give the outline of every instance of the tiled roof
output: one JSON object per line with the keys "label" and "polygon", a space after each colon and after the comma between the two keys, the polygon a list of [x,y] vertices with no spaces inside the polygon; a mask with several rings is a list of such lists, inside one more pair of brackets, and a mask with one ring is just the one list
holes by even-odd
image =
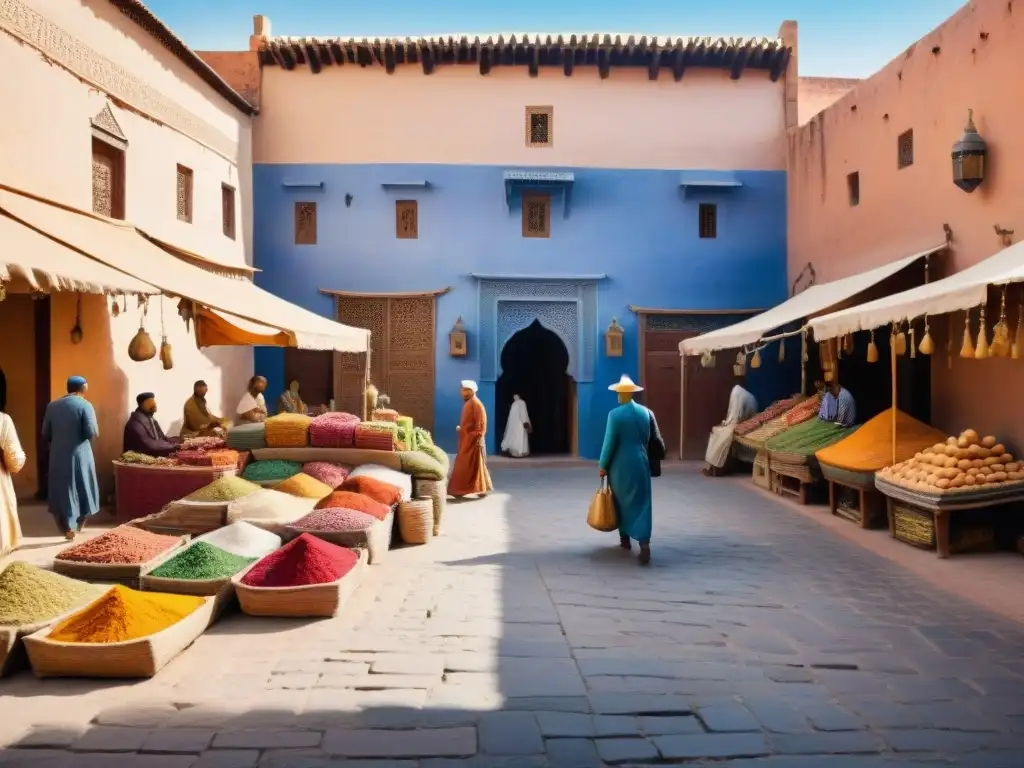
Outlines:
{"label": "tiled roof", "polygon": [[256,114],[257,109],[229,85],[204,61],[150,10],[146,6],[141,0],[109,0],[109,2],[125,16],[158,40],[166,48],[236,108],[248,115]]}
{"label": "tiled roof", "polygon": [[602,34],[562,35],[527,35],[494,35],[485,37],[458,35],[418,38],[266,38],[259,51],[261,65],[277,65],[289,71],[306,64],[315,74],[327,67],[355,64],[363,67],[382,66],[391,74],[399,64],[420,64],[427,75],[439,64],[477,64],[482,76],[499,66],[525,66],[534,77],[542,67],[560,67],[568,77],[576,66],[596,66],[604,78],[612,67],[647,68],[651,79],[655,79],[660,68],[669,69],[677,81],[689,67],[726,69],[737,80],[745,69],[767,70],[774,82],[785,72],[792,52],[780,39],[757,38],[659,37]]}

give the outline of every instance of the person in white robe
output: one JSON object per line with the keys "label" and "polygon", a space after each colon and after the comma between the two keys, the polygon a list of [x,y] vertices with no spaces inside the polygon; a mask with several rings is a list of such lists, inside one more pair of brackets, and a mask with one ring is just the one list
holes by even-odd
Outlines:
{"label": "person in white robe", "polygon": [[521,458],[529,455],[529,434],[532,429],[526,404],[519,395],[515,393],[508,418],[504,435],[501,445],[501,450],[516,458]]}
{"label": "person in white robe", "polygon": [[706,466],[702,472],[707,476],[714,476],[720,470],[724,468],[729,456],[736,425],[754,416],[758,411],[757,401],[752,394],[738,384],[733,387],[730,397],[726,419],[718,426],[712,428],[706,453]]}

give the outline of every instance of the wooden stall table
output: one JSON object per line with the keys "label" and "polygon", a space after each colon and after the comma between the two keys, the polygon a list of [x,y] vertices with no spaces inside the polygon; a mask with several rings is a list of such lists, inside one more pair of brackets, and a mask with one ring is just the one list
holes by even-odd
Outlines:
{"label": "wooden stall table", "polygon": [[877,476],[876,487],[886,498],[889,529],[892,537],[911,545],[936,552],[939,558],[948,558],[955,553],[995,548],[995,526],[984,521],[956,532],[952,525],[953,515],[969,512],[980,512],[1024,501],[1024,481],[1003,484],[999,487],[967,492],[947,492],[940,494],[928,494],[903,487]]}
{"label": "wooden stall table", "polygon": [[[875,487],[874,472],[855,472],[834,467],[819,462],[822,474],[828,485],[828,501],[831,514],[854,522],[863,529],[883,528],[886,524],[886,497]],[[842,497],[851,495],[855,501],[851,503]]]}

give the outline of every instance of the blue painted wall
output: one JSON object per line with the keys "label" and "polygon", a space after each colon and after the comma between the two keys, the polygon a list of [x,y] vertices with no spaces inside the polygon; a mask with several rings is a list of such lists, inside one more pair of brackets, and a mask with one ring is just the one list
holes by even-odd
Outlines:
{"label": "blue painted wall", "polygon": [[[372,292],[426,291],[452,286],[437,304],[437,330],[435,431],[438,444],[453,451],[461,404],[457,383],[463,379],[480,379],[478,324],[478,284],[470,273],[537,275],[608,275],[598,285],[595,381],[578,385],[579,446],[582,457],[599,456],[606,414],[616,401],[606,387],[624,373],[638,379],[638,322],[627,306],[691,309],[745,309],[773,306],[786,298],[786,179],[784,171],[736,172],[742,187],[683,191],[679,185],[681,170],[544,169],[572,171],[575,175],[569,219],[563,218],[560,193],[552,193],[551,238],[523,238],[519,197],[506,209],[503,179],[505,167],[452,165],[255,165],[254,170],[255,260],[258,284],[288,300],[330,318],[334,302],[320,288]],[[293,244],[293,202],[318,202],[318,244],[310,247]],[[268,395],[275,398],[284,387],[282,350],[258,349],[255,369],[269,379]],[[401,240],[395,237],[395,200],[417,199],[419,239]],[[460,315],[469,330],[469,357],[459,360],[448,357],[447,332]],[[698,206],[702,201],[718,204],[718,237],[706,240],[698,237]],[[603,332],[614,315],[625,330],[623,358],[605,358]],[[480,395],[493,420],[494,383],[480,381]],[[382,184],[426,179],[431,187],[387,189]],[[773,397],[791,386],[758,386]],[[322,189],[286,187],[297,182],[322,184]],[[488,436],[489,451],[496,449],[493,431]]]}

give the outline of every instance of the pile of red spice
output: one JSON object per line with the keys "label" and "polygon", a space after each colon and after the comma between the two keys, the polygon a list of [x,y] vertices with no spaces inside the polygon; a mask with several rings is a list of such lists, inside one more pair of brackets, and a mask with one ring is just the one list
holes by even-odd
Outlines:
{"label": "pile of red spice", "polygon": [[242,584],[253,587],[294,587],[328,583],[339,580],[354,568],[358,561],[358,555],[355,551],[329,543],[311,535],[304,533],[283,547],[269,554],[252,567],[242,579]]}
{"label": "pile of red spice", "polygon": [[124,524],[101,535],[64,550],[55,557],[61,560],[88,563],[117,564],[128,564],[145,563],[181,543],[180,537],[156,534]]}

